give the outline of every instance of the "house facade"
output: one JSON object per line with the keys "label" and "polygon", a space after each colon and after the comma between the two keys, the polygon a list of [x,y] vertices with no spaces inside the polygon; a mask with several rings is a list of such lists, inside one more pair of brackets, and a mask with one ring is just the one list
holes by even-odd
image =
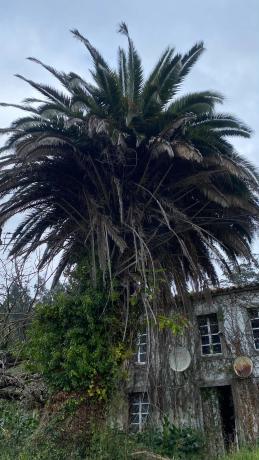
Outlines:
{"label": "house facade", "polygon": [[[174,334],[167,328],[148,327],[139,332],[134,359],[129,365],[129,375],[121,418],[122,425],[136,431],[143,429],[147,420],[160,425],[165,415],[176,425],[183,425],[204,431],[211,447],[217,445],[217,451],[223,450],[230,444],[235,443],[254,442],[259,436],[259,284],[237,288],[219,289],[211,292],[209,298],[193,297],[187,314],[188,325],[182,334]],[[252,366],[248,371],[248,377],[238,376],[234,368],[235,359],[241,356],[247,357]],[[182,359],[183,369],[176,370],[171,361],[175,350],[179,350],[179,346],[188,355]]]}

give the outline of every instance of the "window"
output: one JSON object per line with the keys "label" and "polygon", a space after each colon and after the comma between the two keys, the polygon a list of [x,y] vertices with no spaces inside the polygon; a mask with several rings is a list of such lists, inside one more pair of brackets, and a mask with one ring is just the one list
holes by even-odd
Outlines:
{"label": "window", "polygon": [[198,321],[200,334],[201,338],[201,347],[202,355],[222,354],[222,348],[221,341],[219,333],[219,328],[218,323],[217,314],[211,314],[209,315],[203,315],[198,317]]}
{"label": "window", "polygon": [[143,332],[139,332],[137,335],[137,339],[136,344],[137,348],[135,356],[135,363],[141,364],[145,364],[147,359],[147,331]]}
{"label": "window", "polygon": [[149,412],[149,402],[147,393],[135,393],[131,395],[130,396],[130,408],[129,412],[130,424],[131,429],[136,432],[141,431],[142,431],[144,425],[147,419]]}
{"label": "window", "polygon": [[257,350],[259,350],[259,308],[252,308],[254,309],[249,309],[249,313],[251,322],[252,331],[253,333],[254,345]]}

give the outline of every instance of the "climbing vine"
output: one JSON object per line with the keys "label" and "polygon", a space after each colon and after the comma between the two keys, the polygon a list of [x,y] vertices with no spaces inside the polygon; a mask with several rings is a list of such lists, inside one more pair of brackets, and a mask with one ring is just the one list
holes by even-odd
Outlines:
{"label": "climbing vine", "polygon": [[36,371],[41,372],[47,381],[54,390],[75,391],[83,391],[88,397],[101,400],[107,400],[123,376],[121,368],[122,363],[131,353],[127,342],[122,340],[122,327],[119,319],[118,306],[119,297],[114,290],[112,295],[99,287],[94,288],[88,283],[86,273],[88,267],[81,263],[63,291],[57,293],[50,302],[38,304],[35,310],[34,318],[28,332],[28,338],[25,352],[29,367]]}

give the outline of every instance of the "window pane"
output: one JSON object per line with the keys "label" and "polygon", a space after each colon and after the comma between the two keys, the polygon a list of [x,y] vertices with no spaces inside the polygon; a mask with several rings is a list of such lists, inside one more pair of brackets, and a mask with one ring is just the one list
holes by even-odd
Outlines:
{"label": "window pane", "polygon": [[137,423],[138,425],[139,421],[139,414],[131,414],[130,419],[130,423]]}
{"label": "window pane", "polygon": [[208,316],[211,324],[215,323],[216,324],[218,323],[217,314],[212,314],[208,315]]}
{"label": "window pane", "polygon": [[138,407],[139,405],[139,403],[140,401],[138,396],[137,398],[132,400],[131,405],[133,407]]}
{"label": "window pane", "polygon": [[141,419],[142,424],[144,424],[146,422],[148,415],[149,414],[142,414]]}
{"label": "window pane", "polygon": [[209,336],[207,335],[203,335],[201,339],[202,339],[202,345],[208,345],[210,343],[209,340]]}
{"label": "window pane", "polygon": [[131,405],[133,406],[134,405],[139,405],[139,399],[140,401],[139,394],[137,393],[135,394],[130,396]]}
{"label": "window pane", "polygon": [[214,333],[218,333],[219,329],[218,324],[215,324],[211,325],[210,329],[212,334]]}
{"label": "window pane", "polygon": [[139,352],[142,353],[146,353],[147,349],[147,346],[145,345],[139,345]]}
{"label": "window pane", "polygon": [[249,309],[249,314],[251,318],[258,318],[259,316],[259,310],[257,309]]}
{"label": "window pane", "polygon": [[199,326],[202,326],[207,325],[207,317],[205,316],[202,316],[198,317],[198,322]]}
{"label": "window pane", "polygon": [[213,353],[214,353],[216,354],[221,353],[222,349],[221,351],[221,344],[217,344],[219,345],[213,345]]}
{"label": "window pane", "polygon": [[257,350],[259,349],[259,319],[258,315],[259,313],[259,309],[257,309],[253,308],[248,310],[251,320],[251,324],[253,335],[254,341],[254,345]]}
{"label": "window pane", "polygon": [[201,326],[200,329],[200,334],[202,335],[204,335],[208,334],[208,326]]}
{"label": "window pane", "polygon": [[149,403],[148,397],[147,393],[143,393],[139,395],[142,397],[140,397],[142,404],[145,403]]}
{"label": "window pane", "polygon": [[137,405],[133,404],[131,407],[131,413],[134,414],[138,414],[139,412],[139,404]]}
{"label": "window pane", "polygon": [[259,329],[255,329],[254,328],[253,333],[254,338],[259,338]]}
{"label": "window pane", "polygon": [[212,342],[213,344],[217,344],[220,343],[220,339],[219,335],[212,335]]}
{"label": "window pane", "polygon": [[212,353],[210,351],[210,346],[202,346],[202,353],[205,355]]}
{"label": "window pane", "polygon": [[142,344],[146,344],[147,342],[147,335],[145,334],[141,334],[140,337],[139,341],[141,345]]}
{"label": "window pane", "polygon": [[136,354],[134,355],[134,359],[136,363],[142,363],[142,364],[146,362],[146,358],[145,354],[147,353],[147,333],[145,332],[140,332],[137,334],[136,347]]}
{"label": "window pane", "polygon": [[147,413],[148,412],[149,404],[150,403],[143,403],[142,402],[141,409],[143,413]]}
{"label": "window pane", "polygon": [[251,321],[252,327],[253,328],[259,328],[259,319],[254,319]]}

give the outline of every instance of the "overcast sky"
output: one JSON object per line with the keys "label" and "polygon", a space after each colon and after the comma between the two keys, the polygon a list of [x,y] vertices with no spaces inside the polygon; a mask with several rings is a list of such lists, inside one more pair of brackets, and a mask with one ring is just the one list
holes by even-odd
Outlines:
{"label": "overcast sky", "polygon": [[[41,82],[52,81],[45,71],[25,58],[29,56],[36,57],[60,70],[74,71],[87,77],[90,59],[82,44],[75,40],[68,30],[78,28],[105,56],[107,60],[115,65],[117,58],[117,46],[125,44],[125,38],[117,33],[118,24],[123,20],[128,24],[129,31],[142,57],[146,74],[167,45],[174,45],[178,51],[186,51],[197,41],[203,40],[207,50],[183,85],[182,92],[212,89],[222,92],[226,97],[224,111],[231,112],[245,121],[255,131],[251,140],[236,140],[235,144],[239,151],[259,166],[259,20],[259,0],[155,0],[91,0],[46,0],[42,1],[22,0],[0,0],[0,101],[16,103],[34,94],[32,89],[13,75],[19,73],[27,77]],[[15,110],[0,108],[0,127],[6,126],[11,120],[22,113]]]}

